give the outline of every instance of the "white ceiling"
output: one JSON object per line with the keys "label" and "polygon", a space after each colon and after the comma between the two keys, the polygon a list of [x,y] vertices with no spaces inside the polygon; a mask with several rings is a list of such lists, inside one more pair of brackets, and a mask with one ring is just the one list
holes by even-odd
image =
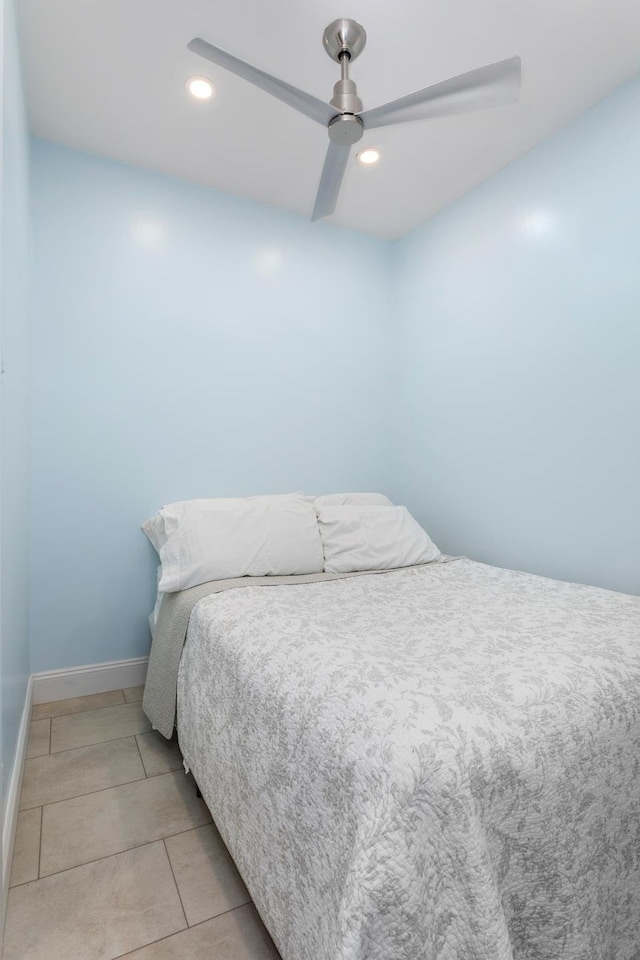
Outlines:
{"label": "white ceiling", "polygon": [[[362,143],[379,145],[384,156],[376,168],[364,168],[352,158],[333,222],[392,240],[403,235],[609,93],[640,68],[640,2],[634,0],[388,0],[114,0],[21,0],[26,79],[33,133],[41,137],[310,215],[328,140],[323,128],[239,79],[194,56],[185,45],[197,35],[323,99],[330,99],[339,68],[325,54],[321,41],[325,25],[343,15],[359,20],[368,32],[367,48],[351,69],[365,109],[486,63],[519,54],[523,62],[523,91],[519,104],[468,115],[389,127],[367,133]],[[213,78],[218,95],[211,102],[194,102],[185,93],[184,80],[195,73]]]}

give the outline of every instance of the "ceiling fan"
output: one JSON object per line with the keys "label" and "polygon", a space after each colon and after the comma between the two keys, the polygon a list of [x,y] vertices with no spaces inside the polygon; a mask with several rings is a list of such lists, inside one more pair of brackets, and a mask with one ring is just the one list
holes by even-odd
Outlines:
{"label": "ceiling fan", "polygon": [[364,112],[354,81],[349,78],[349,66],[362,52],[366,43],[366,32],[360,24],[350,19],[337,19],[324,30],[323,43],[327,54],[341,66],[341,78],[334,86],[334,97],[327,103],[245,62],[200,38],[193,39],[187,46],[191,51],[248,81],[312,119],[327,127],[330,139],[311,220],[315,221],[328,216],[334,212],[352,146],[360,140],[366,130],[393,124],[466,112],[511,103],[517,100],[520,92],[521,61],[517,56],[482,67],[429,86],[413,93]]}

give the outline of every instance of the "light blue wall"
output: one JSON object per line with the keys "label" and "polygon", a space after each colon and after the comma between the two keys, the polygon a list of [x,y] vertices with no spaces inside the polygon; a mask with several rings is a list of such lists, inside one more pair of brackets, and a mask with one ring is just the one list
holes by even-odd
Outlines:
{"label": "light blue wall", "polygon": [[29,665],[29,266],[29,145],[22,85],[14,6],[12,0],[3,0],[2,7],[2,184],[1,305],[0,330],[2,361],[0,400],[0,656],[2,713],[3,793],[13,770],[18,730],[24,704]]}
{"label": "light blue wall", "polygon": [[138,525],[162,504],[176,499],[304,489],[310,492],[362,488],[386,489],[390,477],[389,350],[391,330],[388,244],[324,224],[311,225],[303,218],[176,180],[36,141],[33,146],[35,293],[33,344],[33,527],[32,669],[36,671],[147,654],[149,643],[147,623],[154,588],[155,556]]}
{"label": "light blue wall", "polygon": [[396,472],[395,494],[412,508],[443,549],[497,564],[639,593],[640,582],[640,80],[625,86],[569,127],[447,209],[433,221],[395,246],[398,316]]}

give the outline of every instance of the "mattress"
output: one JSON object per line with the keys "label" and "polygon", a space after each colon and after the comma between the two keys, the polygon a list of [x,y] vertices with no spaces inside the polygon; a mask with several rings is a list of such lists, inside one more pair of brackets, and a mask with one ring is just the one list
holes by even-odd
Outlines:
{"label": "mattress", "polygon": [[640,952],[640,598],[458,560],[375,576],[289,586],[232,590],[201,599],[193,609],[178,677],[178,731],[181,748],[283,960],[635,960]]}

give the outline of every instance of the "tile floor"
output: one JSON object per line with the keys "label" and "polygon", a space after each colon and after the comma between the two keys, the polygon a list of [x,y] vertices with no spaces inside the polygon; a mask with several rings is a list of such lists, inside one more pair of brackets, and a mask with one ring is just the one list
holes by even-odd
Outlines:
{"label": "tile floor", "polygon": [[140,706],[142,687],[34,706],[12,868],[3,960],[173,960],[274,960],[279,958],[202,800],[197,798],[193,778],[185,776],[178,744],[152,732]]}

